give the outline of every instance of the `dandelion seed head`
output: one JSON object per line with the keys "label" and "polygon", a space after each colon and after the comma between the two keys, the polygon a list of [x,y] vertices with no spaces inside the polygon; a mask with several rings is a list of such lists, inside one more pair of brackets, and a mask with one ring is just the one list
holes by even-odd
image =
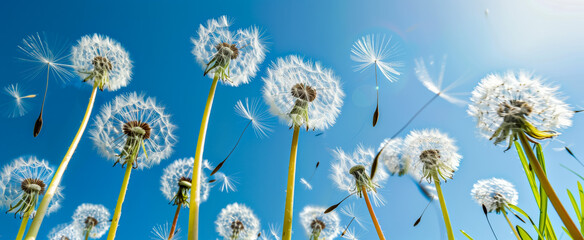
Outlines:
{"label": "dandelion seed head", "polygon": [[129,57],[129,55],[118,42],[106,36],[95,34],[91,36],[87,35],[82,37],[72,49],[71,61],[76,72],[83,80],[92,86],[96,84],[102,89],[106,88],[110,91],[115,91],[125,86],[130,82],[132,73],[132,62]]}
{"label": "dandelion seed head", "polygon": [[21,90],[17,84],[12,84],[4,87],[4,93],[8,95],[12,98],[10,109],[7,111],[7,115],[9,118],[20,117],[24,116],[29,110],[29,105],[28,100],[37,96],[33,94],[27,95],[21,94]]}
{"label": "dandelion seed head", "polygon": [[271,124],[270,126],[266,121],[269,117],[268,112],[259,110],[259,101],[255,101],[249,102],[248,98],[245,98],[245,104],[239,99],[234,107],[237,114],[246,119],[250,120],[256,136],[263,137],[267,137],[268,134],[272,132]]}
{"label": "dandelion seed head", "polygon": [[[207,68],[207,64],[218,54],[224,58],[224,61],[228,61],[229,67],[229,79],[222,82],[228,85],[236,87],[240,85],[249,83],[256,74],[259,69],[259,65],[263,62],[267,51],[262,34],[258,27],[254,26],[246,29],[238,29],[233,32],[229,30],[231,23],[226,16],[222,16],[216,19],[209,19],[206,25],[200,25],[196,37],[191,39],[193,46],[192,53],[203,69]],[[213,78],[216,70],[215,68],[208,76]]]}
{"label": "dandelion seed head", "polygon": [[268,70],[267,76],[263,78],[265,84],[263,88],[263,92],[264,98],[270,107],[270,112],[274,115],[278,116],[285,124],[301,126],[306,125],[307,129],[324,130],[333,125],[335,122],[343,102],[344,93],[341,88],[339,80],[330,69],[322,67],[320,63],[314,63],[304,60],[297,56],[292,55],[285,58],[278,58]]}
{"label": "dandelion seed head", "polygon": [[484,205],[487,209],[488,212],[496,211],[498,213],[501,211],[505,211],[505,207],[509,204],[516,205],[518,200],[518,193],[513,185],[509,182],[505,180],[496,178],[487,179],[481,180],[474,184],[471,191],[471,195],[476,202],[480,205]]}
{"label": "dandelion seed head", "polygon": [[385,77],[387,79],[391,82],[395,82],[401,74],[401,70],[404,66],[403,62],[398,60],[401,56],[401,52],[399,46],[392,42],[392,38],[384,35],[376,35],[370,34],[362,37],[355,42],[351,50],[351,59],[358,64],[354,67],[355,71],[363,72],[375,64]]}
{"label": "dandelion seed head", "polygon": [[495,138],[495,143],[497,144],[506,140],[515,131],[521,130],[517,123],[525,120],[532,125],[539,129],[547,131],[557,131],[571,126],[574,113],[567,104],[558,98],[558,88],[545,85],[541,78],[525,71],[515,72],[510,71],[503,75],[497,74],[490,74],[484,77],[472,93],[471,102],[468,108],[467,113],[476,119],[478,127],[486,138],[490,139]]}
{"label": "dandelion seed head", "polygon": [[[455,82],[445,88],[441,87],[444,80],[444,75],[446,64],[446,56],[445,56],[439,70],[438,76],[432,75],[430,71],[423,58],[419,58],[415,60],[415,71],[417,79],[424,85],[427,89],[435,94],[439,94],[440,97],[446,100],[451,103],[455,104],[460,105],[466,104],[466,102],[451,95],[447,93],[453,87]],[[434,66],[434,62],[433,58],[430,58],[430,67]]]}
{"label": "dandelion seed head", "polygon": [[[173,201],[180,187],[179,186],[181,180],[188,177],[189,181],[193,174],[194,158],[186,158],[178,159],[165,168],[163,174],[161,178],[161,187],[160,189],[168,201]],[[206,201],[210,195],[211,185],[206,174],[199,174],[200,178],[199,185],[200,183],[200,194],[199,199],[201,203]],[[212,169],[211,165],[208,160],[203,160],[203,168],[208,170]],[[190,186],[189,189],[186,193],[187,202],[190,202]],[[184,205],[187,206],[188,204]]]}
{"label": "dandelion seed head", "polygon": [[[0,207],[4,208],[8,210],[13,206],[23,206],[24,211],[20,212],[16,211],[15,214],[25,214],[27,210],[31,210],[30,214],[34,215],[36,207],[38,202],[20,201],[25,199],[29,199],[36,194],[40,200],[52,178],[54,171],[49,165],[47,161],[38,159],[34,156],[25,156],[14,159],[11,163],[4,166],[0,175]],[[61,206],[60,204],[63,199],[62,187],[58,187],[56,190],[47,210],[47,214],[57,211]]]}
{"label": "dandelion seed head", "polygon": [[110,226],[110,214],[109,210],[102,205],[96,204],[89,204],[85,203],[77,207],[73,216],[73,224],[83,226],[83,231],[89,230],[89,237],[94,238],[101,238],[108,230]]}
{"label": "dandelion seed head", "polygon": [[61,224],[51,229],[51,230],[48,236],[47,236],[49,240],[82,240],[83,230],[81,226],[74,224]]}
{"label": "dandelion seed head", "polygon": [[305,206],[300,215],[300,220],[303,227],[307,235],[311,237],[311,239],[333,239],[339,236],[342,230],[340,226],[340,218],[336,212],[332,212],[325,214],[323,212],[327,209],[323,207],[311,206]]}
{"label": "dandelion seed head", "polygon": [[[138,169],[149,168],[158,164],[164,159],[168,158],[177,139],[173,134],[175,127],[170,121],[169,115],[164,112],[164,108],[158,105],[154,99],[149,97],[147,98],[134,92],[117,96],[112,102],[105,104],[102,108],[93,125],[94,127],[90,132],[91,137],[99,151],[104,157],[114,161],[120,161],[123,165],[128,159],[124,157],[135,153]],[[128,144],[139,144],[140,141],[144,144],[138,147],[140,150],[136,153],[128,149]],[[137,138],[128,132],[128,128],[132,129],[133,133],[143,132],[140,138]],[[142,123],[147,123],[149,130],[146,130]],[[146,133],[148,133],[148,138],[144,138]],[[144,148],[146,152],[144,155]]]}
{"label": "dandelion seed head", "polygon": [[443,133],[436,129],[427,129],[423,130],[415,130],[410,132],[404,141],[403,152],[404,157],[411,160],[411,174],[417,179],[421,180],[425,179],[432,184],[436,177],[442,180],[451,179],[458,168],[462,156],[457,153],[458,149],[453,140]]}
{"label": "dandelion seed head", "polygon": [[257,238],[257,235],[260,231],[260,222],[251,209],[242,204],[236,203],[228,205],[222,209],[215,222],[216,226],[216,231],[225,239],[252,239]]}
{"label": "dandelion seed head", "polygon": [[383,141],[378,149],[381,153],[378,159],[383,163],[384,163],[391,175],[397,174],[401,176],[407,173],[410,163],[409,159],[402,157],[402,151],[403,139],[399,138],[390,139],[388,138]]}
{"label": "dandelion seed head", "polygon": [[20,60],[34,64],[35,66],[30,69],[31,74],[30,77],[33,78],[37,77],[42,72],[48,70],[55,78],[65,84],[73,75],[68,69],[69,65],[63,63],[65,59],[69,57],[64,48],[54,48],[54,45],[49,45],[46,34],[42,33],[38,33],[26,36],[18,47],[19,51],[24,55]]}

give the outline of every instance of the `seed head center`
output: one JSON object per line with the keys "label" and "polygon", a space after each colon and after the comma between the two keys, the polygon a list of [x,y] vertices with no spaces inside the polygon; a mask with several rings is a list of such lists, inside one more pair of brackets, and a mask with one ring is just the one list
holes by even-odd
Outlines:
{"label": "seed head center", "polygon": [[518,100],[511,100],[509,101],[500,103],[497,112],[498,115],[508,121],[509,120],[522,119],[528,116],[532,113],[533,109],[529,104],[524,101]]}
{"label": "seed head center", "polygon": [[425,166],[431,167],[435,166],[439,162],[441,157],[440,152],[439,150],[435,149],[428,149],[430,150],[425,150],[419,155],[420,159]]}
{"label": "seed head center", "polygon": [[216,46],[217,54],[221,56],[224,59],[232,59],[232,60],[237,58],[239,54],[239,50],[236,46],[235,44],[231,44],[223,42],[217,45]]}
{"label": "seed head center", "polygon": [[30,194],[34,192],[38,193],[39,194],[44,194],[46,185],[45,184],[42,180],[38,179],[26,178],[21,183],[21,188],[25,193]]}
{"label": "seed head center", "polygon": [[113,68],[111,61],[110,61],[105,57],[99,56],[95,56],[92,61],[92,65],[93,65],[95,70],[99,73],[103,73],[107,71],[111,71]]}
{"label": "seed head center", "polygon": [[325,229],[326,226],[324,222],[319,219],[313,219],[310,225],[310,226],[314,233],[315,232],[319,232]]}
{"label": "seed head center", "polygon": [[149,138],[151,133],[151,128],[147,123],[139,121],[131,121],[124,124],[122,129],[124,133],[128,136],[133,137],[139,137],[145,140]]}
{"label": "seed head center", "polygon": [[292,96],[299,99],[309,102],[311,102],[315,100],[317,96],[317,90],[312,87],[303,83],[297,83],[292,87],[291,92]]}

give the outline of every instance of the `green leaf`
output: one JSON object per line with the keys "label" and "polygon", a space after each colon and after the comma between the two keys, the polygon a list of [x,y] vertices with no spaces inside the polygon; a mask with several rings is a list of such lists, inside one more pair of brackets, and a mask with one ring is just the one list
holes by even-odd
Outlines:
{"label": "green leaf", "polygon": [[[540,190],[539,188],[540,196],[540,204],[539,209],[540,207],[539,224],[539,232],[542,233],[547,233],[548,236],[553,234],[549,232],[554,230],[552,229],[548,229],[547,226],[546,222],[548,218],[548,198],[543,188],[540,183]],[[542,150],[541,146],[538,142],[535,146],[536,146],[536,152],[537,158],[545,174],[546,172],[545,159]],[[543,240],[543,238],[539,239]]]}
{"label": "green leaf", "polygon": [[[514,210],[519,213],[528,218],[534,229],[538,235],[539,239],[544,239],[543,234],[538,228],[528,214],[520,208],[512,204],[508,204],[509,210]],[[549,235],[547,236],[552,236],[551,239],[555,239],[555,233],[551,232],[552,233],[548,232]],[[547,227],[548,225],[548,228],[551,228],[548,221]]]}
{"label": "green leaf", "polygon": [[472,240],[474,239],[467,234],[467,233],[462,230],[460,230],[462,234],[470,240]]}
{"label": "green leaf", "polygon": [[567,189],[567,192],[574,209],[579,220],[581,217],[581,213],[580,215],[579,207],[573,195],[569,189]]}
{"label": "green leaf", "polygon": [[533,194],[535,199],[538,206],[540,205],[540,199],[539,192],[538,192],[534,174],[529,170],[529,165],[522,148],[519,143],[516,140],[514,143],[519,157],[521,161],[524,171],[526,175]]}
{"label": "green leaf", "polygon": [[521,227],[518,224],[516,227],[518,233],[522,240],[532,240],[531,236]]}

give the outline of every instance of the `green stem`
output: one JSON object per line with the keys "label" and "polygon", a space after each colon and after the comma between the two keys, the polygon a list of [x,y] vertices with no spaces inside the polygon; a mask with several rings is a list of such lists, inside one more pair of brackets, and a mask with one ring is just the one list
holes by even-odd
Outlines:
{"label": "green stem", "polygon": [[124,177],[123,182],[119,195],[116,207],[108,235],[107,240],[111,240],[115,239],[116,234],[120,218],[121,218],[121,214],[122,206],[124,201],[130,178],[132,167],[133,162],[128,162],[126,165],[126,169]]}
{"label": "green stem", "polygon": [[219,75],[215,74],[207,100],[199,132],[194,162],[192,180],[193,184],[191,188],[190,200],[190,204],[188,236],[188,240],[197,240],[198,238],[199,207],[200,201],[200,177],[202,165],[204,148],[205,141],[208,124],[212,106],[217,84],[219,79]]}
{"label": "green stem", "polygon": [[90,116],[92,111],[98,87],[94,86],[92,92],[86,111],[81,124],[71,144],[60,165],[55,173],[49,186],[40,204],[34,217],[28,232],[25,238],[27,240],[32,240],[36,239],[39,230],[50,203],[57,190],[58,187],[66,169],[78,145],[87,125]]}
{"label": "green stem", "polygon": [[27,213],[25,213],[23,218],[22,219],[20,227],[17,235],[16,240],[21,240],[23,238],[26,227],[28,223],[29,218],[29,214]]}
{"label": "green stem", "polygon": [[566,227],[572,238],[578,240],[584,240],[582,235],[570,217],[568,213],[563,206],[550,183],[547,177],[535,155],[528,141],[526,134],[522,132],[518,134],[524,150],[531,166],[536,175],[540,182],[540,184],[548,197],[554,208],[562,221]]}
{"label": "green stem", "polygon": [[293,140],[292,140],[290,156],[289,164],[288,177],[286,196],[284,222],[283,227],[282,240],[291,240],[292,229],[293,215],[294,190],[295,182],[296,163],[297,157],[298,139],[300,126],[294,124]]}
{"label": "green stem", "polygon": [[522,240],[522,239],[517,232],[515,228],[509,219],[506,213],[506,210],[504,210],[502,211],[505,218],[510,227],[518,240]]}
{"label": "green stem", "polygon": [[433,178],[434,180],[441,208],[442,213],[446,228],[447,232],[448,239],[450,240],[454,240],[454,237],[449,217],[447,209],[443,195],[439,178],[436,174]]}

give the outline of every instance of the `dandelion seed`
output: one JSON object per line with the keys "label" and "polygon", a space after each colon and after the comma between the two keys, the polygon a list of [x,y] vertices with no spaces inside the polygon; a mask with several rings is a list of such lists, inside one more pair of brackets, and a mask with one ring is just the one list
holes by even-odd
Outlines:
{"label": "dandelion seed", "polygon": [[260,222],[251,209],[242,204],[233,203],[222,209],[215,222],[216,226],[216,230],[224,239],[235,240],[251,239],[255,238],[260,231]]}
{"label": "dandelion seed", "polygon": [[504,75],[490,74],[482,80],[472,93],[471,101],[467,113],[476,118],[478,127],[486,138],[492,139],[496,145],[509,139],[509,147],[517,138],[517,134],[524,132],[533,138],[539,140],[549,138],[558,135],[556,131],[571,126],[574,113],[564,102],[557,98],[557,88],[544,85],[541,79],[529,73],[521,71],[521,72],[509,72]]}
{"label": "dandelion seed", "polygon": [[110,226],[110,214],[109,210],[102,205],[88,204],[81,204],[76,210],[73,216],[73,225],[82,226],[83,237],[85,235],[85,239],[92,238],[98,239],[102,237],[106,233]]}
{"label": "dandelion seed", "polygon": [[84,36],[78,41],[77,45],[73,47],[71,60],[77,73],[83,80],[92,86],[97,87],[102,91],[106,88],[110,91],[114,91],[127,85],[131,79],[132,71],[132,62],[129,58],[129,55],[119,43],[109,37],[96,34],[92,36],[88,35]]}
{"label": "dandelion seed", "polygon": [[359,238],[356,233],[355,229],[353,228],[351,229],[347,229],[347,230],[343,236],[341,237],[344,239],[354,240],[358,240]]}
{"label": "dandelion seed", "polygon": [[400,61],[396,60],[400,55],[399,48],[397,44],[390,45],[391,37],[386,40],[386,35],[366,35],[355,42],[351,51],[351,59],[358,63],[355,67],[355,71],[362,72],[369,68],[373,65],[375,68],[376,94],[377,94],[376,107],[373,117],[373,127],[376,126],[379,116],[379,88],[377,76],[377,69],[379,69],[385,77],[387,79],[391,82],[396,81],[404,64]]}
{"label": "dandelion seed", "polygon": [[221,183],[221,187],[220,189],[223,193],[224,191],[226,192],[233,191],[233,192],[237,191],[236,184],[239,183],[232,178],[228,176],[221,172],[217,172],[217,174],[215,174],[215,176]]}
{"label": "dandelion seed", "polygon": [[[426,64],[423,58],[419,58],[415,60],[415,72],[418,79],[427,89],[437,95],[451,103],[459,105],[463,105],[467,103],[466,102],[451,95],[448,92],[455,87],[458,82],[456,80],[449,85],[444,88],[443,89],[442,85],[444,81],[444,76],[446,65],[446,56],[444,56],[440,69],[438,76],[431,76],[431,71]],[[430,57],[430,67],[436,65],[434,60]]]}
{"label": "dandelion seed", "polygon": [[355,210],[354,203],[350,204],[345,205],[341,210],[340,210],[342,214],[350,218],[354,219],[354,220],[361,228],[366,229],[366,228],[363,222],[362,221],[362,217],[358,215],[356,211]]}
{"label": "dandelion seed", "polygon": [[35,94],[23,95],[20,90],[18,84],[12,84],[4,87],[4,92],[12,98],[13,98],[12,103],[11,109],[7,112],[8,118],[20,117],[24,116],[28,112],[29,106],[28,99],[35,98],[36,96]]}
{"label": "dandelion seed", "polygon": [[311,185],[308,181],[303,178],[301,178],[300,181],[305,187],[307,190],[312,190],[312,186]]}
{"label": "dandelion seed", "polygon": [[83,230],[81,226],[74,224],[62,224],[53,228],[50,232],[48,236],[48,240],[82,240],[83,238],[81,237],[83,233]]}
{"label": "dandelion seed", "polygon": [[198,62],[205,70],[205,75],[212,73],[209,77],[219,77],[226,84],[236,87],[242,84],[248,83],[256,74],[259,68],[258,66],[264,59],[267,51],[262,34],[258,27],[254,26],[246,29],[239,29],[233,32],[229,30],[231,24],[226,15],[219,18],[208,20],[206,26],[200,25],[197,38],[192,38],[191,40],[194,46],[192,52]]}
{"label": "dandelion seed", "polygon": [[151,233],[150,239],[155,240],[178,240],[181,238],[177,235],[180,233],[180,229],[177,229],[173,234],[171,238],[167,237],[169,236],[171,232],[169,229],[169,223],[164,223],[166,224],[156,225],[152,228]]}
{"label": "dandelion seed", "polygon": [[310,206],[306,206],[300,214],[301,223],[306,233],[309,237],[309,240],[332,239],[338,237],[342,230],[340,226],[340,218],[335,212],[327,214],[322,213],[326,209],[322,207]]}
{"label": "dandelion seed", "polygon": [[474,184],[472,189],[471,194],[474,200],[480,205],[486,206],[488,212],[496,211],[498,213],[502,211],[505,211],[505,207],[509,204],[516,205],[518,200],[518,194],[513,185],[507,181],[502,179],[494,178],[490,178],[492,179],[480,180]]}
{"label": "dandelion seed", "polygon": [[269,224],[269,231],[271,236],[276,240],[280,240],[280,238],[278,234],[280,231],[280,227],[274,224]]}

